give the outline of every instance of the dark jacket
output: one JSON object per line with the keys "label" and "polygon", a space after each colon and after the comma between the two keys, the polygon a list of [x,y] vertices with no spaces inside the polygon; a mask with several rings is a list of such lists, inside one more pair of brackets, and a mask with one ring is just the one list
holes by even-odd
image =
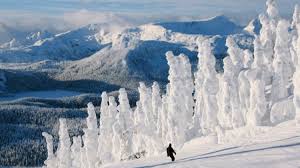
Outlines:
{"label": "dark jacket", "polygon": [[167,149],[167,156],[173,156],[173,152],[176,156],[176,153],[172,147],[170,145]]}

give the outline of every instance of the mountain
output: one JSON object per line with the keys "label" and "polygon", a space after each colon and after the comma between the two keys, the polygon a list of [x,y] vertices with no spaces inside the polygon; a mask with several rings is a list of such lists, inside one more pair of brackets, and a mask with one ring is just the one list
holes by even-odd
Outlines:
{"label": "mountain", "polygon": [[[112,35],[108,45],[91,56],[77,61],[72,62],[64,68],[63,72],[55,78],[59,80],[99,80],[122,87],[131,88],[136,88],[140,80],[149,83],[156,81],[160,82],[164,85],[167,81],[168,67],[165,55],[166,51],[173,51],[176,56],[182,53],[188,56],[193,66],[193,70],[196,69],[198,49],[197,43],[199,38],[209,38],[214,46],[214,53],[218,59],[217,67],[218,71],[222,69],[221,59],[226,56],[227,47],[225,45],[227,34],[232,33],[232,35],[242,48],[252,48],[252,43],[253,37],[246,34],[233,34],[239,32],[244,33],[242,28],[237,25],[234,26],[232,22],[221,15],[210,20],[195,22],[185,22],[148,24],[133,28],[127,29],[117,34]],[[225,24],[236,31],[230,32],[222,32],[223,28],[218,27],[218,32],[215,27],[212,33],[205,33],[213,35],[202,35],[207,27]],[[192,30],[197,30],[202,27],[196,34],[191,34]],[[174,31],[176,26],[181,32]],[[170,30],[165,27],[162,25],[169,25]]]}
{"label": "mountain", "polygon": [[10,27],[9,27],[6,25],[2,23],[0,23],[0,38],[1,36],[0,41],[0,45],[7,42],[11,41],[14,37],[14,34]]}
{"label": "mountain", "polygon": [[[166,51],[172,51],[177,55],[183,53],[189,57],[195,71],[196,67],[198,50],[198,39],[205,38],[209,38],[214,46],[214,53],[217,59],[217,70],[222,71],[222,60],[226,55],[227,48],[225,42],[228,35],[232,35],[241,47],[251,49],[253,37],[243,30],[241,26],[235,24],[224,16],[219,16],[208,20],[192,22],[152,23],[130,28],[117,32],[104,32],[101,24],[94,24],[70,31],[37,41],[34,45],[18,49],[14,49],[0,50],[0,61],[4,62],[4,66],[9,66],[5,62],[16,63],[27,63],[16,66],[21,72],[25,70],[37,75],[37,78],[51,78],[51,80],[68,82],[73,81],[89,81],[102,82],[116,86],[135,89],[139,81],[144,81],[149,84],[154,81],[158,81],[164,85],[167,81],[168,67],[165,55]],[[14,75],[9,75],[8,83],[12,80],[16,83]],[[234,31],[230,32],[223,28],[228,26]],[[22,87],[14,87],[13,90],[17,90]],[[69,85],[70,90],[75,85]],[[38,86],[43,86],[42,81]],[[210,26],[212,31],[209,34]],[[10,74],[15,74],[19,72],[14,72]],[[17,75],[20,76],[29,76],[27,75]]]}
{"label": "mountain", "polygon": [[46,60],[55,60],[59,61],[70,60],[76,60],[85,57],[89,56],[97,51],[101,49],[102,45],[101,45],[99,40],[96,36],[100,31],[98,25],[89,25],[81,28],[52,36],[48,32],[40,33],[42,32],[33,33],[26,37],[27,42],[31,41],[33,45],[25,45],[24,47],[16,48],[0,49],[0,62],[34,62]]}
{"label": "mountain", "polygon": [[173,32],[177,32],[187,34],[193,34],[212,35],[222,35],[222,36],[226,35],[237,34],[242,32],[242,27],[237,25],[232,21],[230,19],[223,15],[219,16],[217,16],[206,20],[189,22],[175,22],[161,23],[157,24]]}
{"label": "mountain", "polygon": [[0,49],[12,49],[21,48],[33,45],[37,41],[52,37],[54,36],[54,34],[46,30],[32,30],[34,31],[21,30],[13,28],[2,23],[0,23]]}

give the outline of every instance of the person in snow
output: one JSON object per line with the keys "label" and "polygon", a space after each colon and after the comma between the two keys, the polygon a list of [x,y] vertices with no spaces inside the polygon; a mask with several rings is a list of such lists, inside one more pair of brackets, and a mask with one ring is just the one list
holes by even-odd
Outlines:
{"label": "person in snow", "polygon": [[174,160],[175,162],[175,158],[173,154],[177,155],[176,154],[176,153],[172,147],[171,143],[170,143],[168,148],[167,149],[167,156],[171,158],[173,162]]}

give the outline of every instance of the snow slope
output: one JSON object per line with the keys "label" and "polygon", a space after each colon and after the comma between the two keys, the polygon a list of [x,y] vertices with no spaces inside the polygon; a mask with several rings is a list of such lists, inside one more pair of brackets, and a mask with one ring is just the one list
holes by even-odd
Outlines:
{"label": "snow slope", "polygon": [[270,127],[245,127],[226,133],[223,144],[214,144],[215,137],[198,138],[186,143],[182,150],[177,151],[176,161],[172,164],[169,158],[167,158],[165,153],[158,156],[146,159],[142,159],[119,163],[103,166],[107,168],[148,168],[153,167],[192,168],[224,168],[224,166],[232,168],[239,168],[243,167],[252,168],[298,168],[300,164],[300,127],[295,125],[295,121],[289,121],[272,128]]}

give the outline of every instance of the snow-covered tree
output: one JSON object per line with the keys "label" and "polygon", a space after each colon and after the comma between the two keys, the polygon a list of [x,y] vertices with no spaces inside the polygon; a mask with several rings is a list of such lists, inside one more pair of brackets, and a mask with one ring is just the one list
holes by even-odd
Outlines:
{"label": "snow-covered tree", "polygon": [[295,66],[298,64],[298,58],[300,53],[299,49],[300,51],[299,47],[297,47],[299,44],[299,40],[300,32],[299,28],[300,24],[300,8],[298,4],[295,7],[294,13],[293,16],[293,20],[291,26],[292,31],[291,32],[292,38],[291,36],[292,44],[290,48],[291,53],[293,62],[294,62]]}
{"label": "snow-covered tree", "polygon": [[268,115],[266,95],[265,94],[265,88],[266,82],[271,82],[268,80],[266,80],[266,77],[269,78],[268,69],[265,68],[264,58],[264,53],[265,49],[261,41],[261,38],[257,37],[256,37],[254,41],[254,61],[251,67],[252,67],[245,75],[250,85],[249,89],[250,87],[249,95],[250,93],[249,102],[249,108],[245,115],[246,117],[246,121],[247,125],[254,126],[262,125],[263,119],[263,117]]}
{"label": "snow-covered tree", "polygon": [[270,18],[275,20],[279,18],[279,13],[277,4],[275,0],[267,0],[266,4],[267,6],[267,13]]}
{"label": "snow-covered tree", "polygon": [[289,32],[289,22],[284,20],[280,20],[282,21],[279,21],[276,33],[277,38],[276,39],[275,49],[274,47],[275,52],[273,64],[274,74],[273,74],[272,95],[271,100],[273,104],[280,100],[289,96],[288,89],[289,82],[291,79],[293,75],[294,69],[294,65],[292,61],[292,57],[290,53],[289,47],[291,42]]}
{"label": "snow-covered tree", "polygon": [[204,114],[204,110],[203,89],[204,75],[202,71],[202,67],[204,66],[205,62],[204,52],[203,51],[205,50],[201,50],[199,49],[200,44],[198,44],[198,61],[197,70],[194,75],[195,77],[194,86],[195,84],[195,97],[194,95],[195,103],[195,110],[193,118],[193,125],[195,132],[194,132],[196,137],[197,136],[202,135],[201,125],[202,117]]}
{"label": "snow-covered tree", "polygon": [[300,22],[300,8],[298,4],[296,4],[295,7],[292,20],[292,24],[291,25],[292,29],[296,29],[296,27]]}
{"label": "snow-covered tree", "polygon": [[220,107],[219,121],[222,127],[226,129],[230,129],[233,128],[233,124],[234,120],[233,119],[238,117],[238,114],[233,114],[233,105],[237,103],[236,101],[236,97],[234,96],[238,96],[237,92],[238,92],[236,85],[235,83],[234,85],[235,78],[234,80],[235,76],[234,72],[236,71],[235,68],[234,64],[232,62],[231,58],[228,56],[223,60],[224,64],[224,73],[222,77],[221,78],[222,83],[220,84],[221,94],[219,95]]}
{"label": "snow-covered tree", "polygon": [[[160,101],[158,100],[154,100],[154,98],[159,98],[159,94],[159,89],[155,88],[153,89],[157,89],[154,91],[158,93],[154,93],[150,87],[148,89],[144,83],[140,82],[140,85],[138,89],[139,91],[141,108],[144,113],[144,123],[145,127],[143,129],[143,143],[147,144],[146,145],[145,147],[147,150],[147,155],[151,155],[156,152],[156,149],[157,145],[155,145],[158,140],[157,139],[157,111],[158,107],[155,101]],[[156,97],[152,98],[152,95]],[[154,109],[153,107],[154,104]]]}
{"label": "snow-covered tree", "polygon": [[169,78],[168,99],[168,111],[170,116],[169,118],[170,122],[169,123],[173,129],[173,131],[169,132],[170,136],[170,140],[174,145],[179,147],[183,145],[186,140],[188,136],[187,134],[192,122],[193,110],[190,110],[194,107],[188,107],[193,98],[192,96],[192,92],[189,92],[187,87],[190,86],[187,81],[190,81],[189,76],[192,76],[186,74],[191,73],[191,68],[187,73],[189,65],[184,65],[190,63],[187,61],[180,62],[180,60],[184,60],[188,58],[181,58],[187,56],[182,55],[175,57],[172,52],[167,52],[166,54],[169,67],[170,67],[169,71],[169,75],[168,80]]}
{"label": "snow-covered tree", "polygon": [[[112,125],[113,125],[115,121],[116,109],[116,104],[114,98],[115,97],[109,97],[109,100],[106,92],[103,92],[101,98],[102,96],[101,107],[100,127],[100,135],[98,138],[98,144],[99,142],[98,151],[98,157],[102,164],[113,161],[112,148],[112,141],[108,140],[113,138],[113,130]],[[109,106],[108,104],[109,101]]]}
{"label": "snow-covered tree", "polygon": [[197,110],[195,115],[197,118],[200,117],[200,122],[202,133],[206,135],[210,133],[215,132],[215,128],[218,124],[217,115],[219,109],[217,102],[216,95],[219,89],[218,81],[217,76],[216,78],[217,73],[215,69],[215,65],[216,61],[212,51],[211,43],[207,40],[203,40],[198,43],[198,48],[199,52],[198,57],[199,62],[198,63],[198,71],[196,74],[196,110]]}
{"label": "snow-covered tree", "polygon": [[160,109],[159,113],[161,117],[160,119],[161,123],[159,127],[158,125],[158,129],[159,131],[158,136],[162,138],[163,144],[166,145],[169,143],[168,132],[170,131],[168,131],[170,124],[168,118],[168,104],[167,97],[168,96],[164,95],[162,97],[162,105]]}
{"label": "snow-covered tree", "polygon": [[73,137],[73,142],[71,148],[71,155],[72,163],[72,167],[77,168],[81,168],[84,166],[81,163],[81,150],[82,144],[81,137],[77,136],[79,137]]}
{"label": "snow-covered tree", "polygon": [[71,144],[69,135],[68,130],[67,123],[66,119],[61,118],[60,120],[59,118],[59,146],[57,150],[57,159],[58,167],[61,168],[70,168],[72,164],[71,155],[71,149],[70,151]]}
{"label": "snow-covered tree", "polygon": [[240,99],[239,94],[238,77],[241,71],[244,67],[243,62],[244,64],[244,54],[243,50],[241,50],[232,37],[228,37],[226,41],[226,44],[228,48],[228,52],[229,56],[232,61],[233,66],[231,67],[225,66],[229,68],[228,69],[224,67],[224,75],[228,73],[225,71],[229,71],[228,74],[227,78],[226,78],[230,88],[230,98],[229,100],[231,105],[232,115],[232,125],[235,129],[236,128],[243,126],[245,123],[245,121],[241,107]]}
{"label": "snow-covered tree", "polygon": [[52,168],[56,168],[57,166],[56,157],[54,153],[53,146],[53,136],[45,132],[42,133],[42,134],[46,141],[47,145],[47,158],[44,163],[47,167]]}
{"label": "snow-covered tree", "polygon": [[96,164],[98,160],[97,154],[98,150],[98,128],[96,114],[94,105],[92,103],[88,103],[88,107],[87,109],[88,113],[88,117],[86,119],[87,127],[88,128],[84,129],[84,147],[85,149],[88,166],[88,168],[92,168],[96,167]]}
{"label": "snow-covered tree", "polygon": [[146,129],[145,122],[145,115],[142,109],[142,106],[139,100],[138,102],[137,100],[136,104],[136,108],[134,112],[134,117],[135,129],[133,134],[134,148],[134,153],[140,153],[144,151],[147,147],[144,138],[145,140],[145,133],[146,135],[145,127]]}
{"label": "snow-covered tree", "polygon": [[[120,123],[120,116],[119,112],[118,112],[115,118],[115,122],[112,126],[113,130],[113,136],[112,141],[113,145],[112,149],[113,157],[115,161],[120,161],[121,159],[121,136],[123,132],[122,131]],[[117,108],[117,107],[118,106],[114,107]]]}
{"label": "snow-covered tree", "polygon": [[299,64],[296,66],[296,70],[293,77],[294,93],[294,95],[293,100],[295,108],[296,118],[297,123],[300,124],[300,66]]}
{"label": "snow-covered tree", "polygon": [[247,74],[249,73],[251,66],[253,62],[253,55],[249,50],[245,50],[244,53],[244,68],[240,73],[238,77],[239,91],[239,95],[241,111],[245,120],[245,122],[247,122],[246,118],[250,107],[250,83]]}
{"label": "snow-covered tree", "polygon": [[179,56],[179,60],[181,64],[182,68],[182,73],[180,74],[183,82],[183,86],[182,90],[183,96],[183,100],[184,110],[183,112],[184,114],[185,112],[187,121],[189,124],[190,125],[192,121],[192,117],[194,112],[193,107],[194,109],[194,100],[193,96],[194,90],[194,83],[192,74],[192,70],[190,62],[188,57],[183,54],[180,54]]}
{"label": "snow-covered tree", "polygon": [[155,117],[154,115],[152,105],[152,92],[151,88],[147,88],[145,84],[142,82],[140,82],[140,85],[138,89],[140,97],[141,108],[145,114],[145,122],[144,120],[147,129],[149,129],[149,132],[153,133],[154,131],[155,133],[156,127]]}
{"label": "snow-covered tree", "polygon": [[[108,109],[109,103],[108,105],[109,102],[108,97],[106,92],[103,92],[101,95],[101,102],[100,111],[102,116],[102,113],[107,114],[108,113]],[[101,123],[100,121],[100,125],[101,127]]]}
{"label": "snow-covered tree", "polygon": [[156,82],[154,82],[152,86],[152,107],[155,125],[156,131],[158,131],[158,127],[162,126],[161,125],[161,114],[159,112],[162,105],[162,99],[161,97],[159,84]]}
{"label": "snow-covered tree", "polygon": [[240,70],[244,68],[244,64],[243,66],[244,60],[244,52],[243,50],[239,48],[238,44],[237,44],[232,36],[228,36],[226,40],[226,45],[228,48],[227,52],[231,59],[234,66],[235,66],[236,72],[233,72],[237,74],[238,74]]}
{"label": "snow-covered tree", "polygon": [[120,154],[121,160],[128,159],[129,156],[133,154],[132,149],[133,149],[132,145],[133,145],[132,139],[133,119],[133,113],[131,107],[130,109],[129,101],[128,99],[126,90],[123,88],[122,87],[119,91],[119,104],[118,108],[119,112],[119,123],[121,131],[120,138]]}
{"label": "snow-covered tree", "polygon": [[258,126],[262,125],[263,117],[265,116],[267,109],[267,104],[265,98],[265,87],[264,80],[255,78],[250,78],[250,89],[251,87],[250,96],[250,109],[248,114],[247,115],[247,124],[253,126]]}

